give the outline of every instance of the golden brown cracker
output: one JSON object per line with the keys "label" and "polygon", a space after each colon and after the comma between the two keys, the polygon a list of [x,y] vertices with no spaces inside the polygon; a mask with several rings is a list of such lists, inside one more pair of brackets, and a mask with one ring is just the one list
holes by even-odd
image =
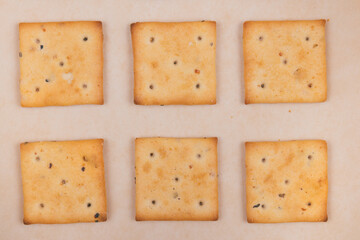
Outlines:
{"label": "golden brown cracker", "polygon": [[82,22],[62,22],[40,23],[19,23],[20,50],[19,56],[20,64],[20,83],[21,105],[25,107],[60,106],[86,104],[103,104],[103,40],[102,23],[94,21]]}
{"label": "golden brown cracker", "polygon": [[140,221],[147,220],[217,220],[218,216],[218,197],[217,162],[217,138],[139,138],[135,140],[136,176],[136,220]]}
{"label": "golden brown cracker", "polygon": [[303,141],[265,142],[247,142],[245,146],[246,150],[246,188],[247,218],[250,223],[304,222],[316,222],[327,221],[327,193],[328,189],[327,168],[327,145],[325,141],[319,140],[305,140]]}
{"label": "golden brown cracker", "polygon": [[95,140],[69,141],[55,142],[38,142],[24,143],[20,145],[21,155],[21,165],[24,200],[24,224],[44,223],[46,224],[61,223],[90,222],[97,222],[106,221],[107,217],[106,204],[106,195],[104,173],[103,150],[103,139],[97,139]]}
{"label": "golden brown cracker", "polygon": [[244,23],[243,34],[244,69],[245,91],[245,103],[272,103],[295,102],[321,102],[325,101],[327,96],[326,65],[325,20],[312,20],[308,21],[249,21]]}
{"label": "golden brown cracker", "polygon": [[185,105],[216,104],[216,23],[211,21],[204,21],[202,22],[176,22],[171,23],[157,22],[135,23],[131,25],[132,42],[134,59],[134,100],[135,104],[144,105]]}

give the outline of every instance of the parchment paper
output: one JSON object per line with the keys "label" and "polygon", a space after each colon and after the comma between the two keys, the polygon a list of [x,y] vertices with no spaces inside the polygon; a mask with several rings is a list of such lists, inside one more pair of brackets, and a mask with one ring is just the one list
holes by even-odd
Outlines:
{"label": "parchment paper", "polygon": [[[213,239],[360,239],[360,174],[360,59],[360,0],[341,1],[309,0],[302,1],[218,0],[115,0],[111,1],[89,0],[33,0],[23,1],[0,0],[0,221],[0,239]],[[20,108],[18,49],[18,22],[65,21],[72,20],[99,20],[103,22],[104,32],[104,84],[105,106],[84,106],[29,108]],[[202,20],[217,20],[217,104],[213,106],[137,106],[133,104],[133,74],[130,31],[129,24],[139,21],[189,21]],[[215,222],[136,222],[134,207],[134,138],[154,136],[189,137],[217,136],[219,140],[219,220]],[[23,225],[22,195],[19,144],[25,141],[86,139],[91,138],[105,138],[104,152],[108,210],[108,221],[104,223],[56,225]],[[326,26],[327,38],[328,99],[325,103],[307,104],[266,104],[244,105],[242,42],[242,23],[247,20],[330,19]],[[328,141],[329,165],[328,223],[250,224],[246,222],[245,201],[245,185],[244,141],[282,140],[301,139],[324,139]]]}

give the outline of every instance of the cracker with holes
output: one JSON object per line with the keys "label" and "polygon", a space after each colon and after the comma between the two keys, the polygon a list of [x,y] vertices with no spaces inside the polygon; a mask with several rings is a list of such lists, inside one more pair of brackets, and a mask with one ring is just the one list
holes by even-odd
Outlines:
{"label": "cracker with holes", "polygon": [[327,145],[325,141],[319,140],[306,140],[302,141],[266,142],[247,142],[245,145],[246,155],[245,159],[246,167],[246,191],[247,219],[249,223],[268,223],[291,222],[323,222],[327,221],[327,194],[328,190],[327,169]]}
{"label": "cracker with holes", "polygon": [[157,22],[135,23],[131,25],[132,42],[134,62],[134,100],[135,104],[144,105],[189,105],[216,104],[216,70],[215,66],[216,44],[216,23],[211,21],[205,21],[201,22],[185,22],[171,23]]}
{"label": "cracker with holes", "polygon": [[20,82],[21,104],[24,107],[58,106],[88,104],[103,104],[103,43],[102,22],[89,21],[87,22],[63,22],[41,23],[19,23],[20,50],[19,56],[20,62]]}
{"label": "cracker with holes", "polygon": [[326,66],[325,41],[325,20],[310,20],[306,21],[250,21],[244,23],[243,34],[244,70],[245,92],[245,104],[258,103],[284,103],[297,102],[301,103],[310,102],[321,102],[326,101],[327,95]]}
{"label": "cracker with holes", "polygon": [[153,220],[196,220],[209,221],[218,219],[218,197],[217,162],[217,138],[138,138],[135,142],[136,188],[136,221]]}
{"label": "cracker with holes", "polygon": [[96,139],[94,140],[68,141],[58,142],[41,142],[23,143],[20,145],[21,155],[21,165],[24,199],[24,224],[46,224],[86,222],[99,222],[106,221],[107,217],[103,154],[103,139]]}

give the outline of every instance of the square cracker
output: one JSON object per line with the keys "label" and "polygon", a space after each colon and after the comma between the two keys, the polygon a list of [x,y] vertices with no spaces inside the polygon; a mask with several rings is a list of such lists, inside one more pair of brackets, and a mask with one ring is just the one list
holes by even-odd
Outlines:
{"label": "square cracker", "polygon": [[63,22],[41,23],[19,23],[20,50],[19,56],[20,62],[20,82],[21,104],[24,107],[58,106],[88,104],[103,104],[103,43],[102,22],[90,21],[88,22]]}
{"label": "square cracker", "polygon": [[325,36],[325,20],[315,20],[311,21],[250,21],[244,23],[243,34],[244,68],[245,92],[245,104],[258,103],[308,102],[322,102],[326,100],[327,94],[326,71]]}
{"label": "square cracker", "polygon": [[247,142],[245,146],[246,150],[246,189],[247,219],[249,223],[266,223],[289,222],[320,222],[327,221],[327,194],[328,190],[327,169],[327,145],[325,141],[319,140],[307,140],[303,141],[267,142]]}
{"label": "square cracker", "polygon": [[218,214],[217,146],[217,138],[138,138],[135,142],[136,190],[136,221],[151,220],[218,220]]}
{"label": "square cracker", "polygon": [[57,142],[41,142],[23,143],[20,145],[21,155],[21,164],[23,188],[24,200],[24,224],[30,224],[41,223],[45,224],[106,221],[107,217],[106,206],[106,195],[104,173],[103,150],[103,139],[97,139],[95,140],[69,141]]}
{"label": "square cracker", "polygon": [[189,22],[167,23],[154,22],[140,23],[135,23],[131,25],[132,40],[134,61],[134,100],[135,104],[144,105],[189,105],[212,104],[216,104],[216,68],[215,64],[216,58],[216,22],[208,21],[201,22]]}

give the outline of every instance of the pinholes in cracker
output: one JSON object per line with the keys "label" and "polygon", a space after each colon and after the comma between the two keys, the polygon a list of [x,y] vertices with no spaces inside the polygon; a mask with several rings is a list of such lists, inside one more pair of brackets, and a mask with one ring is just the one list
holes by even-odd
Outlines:
{"label": "pinholes in cracker", "polygon": [[309,21],[249,21],[244,23],[243,34],[244,69],[245,91],[245,104],[258,103],[308,102],[321,102],[325,101],[327,96],[325,38],[325,20],[311,20]]}
{"label": "pinholes in cracker", "polygon": [[25,107],[60,106],[86,104],[103,104],[103,43],[102,22],[63,22],[41,23],[20,23],[19,27],[20,47],[19,59],[20,63],[20,83],[21,105]]}
{"label": "pinholes in cracker", "polygon": [[202,22],[189,22],[167,23],[153,22],[131,24],[132,43],[134,59],[134,100],[135,104],[144,105],[185,105],[216,104],[216,69],[215,65],[216,45],[216,22],[204,21]]}
{"label": "pinholes in cracker", "polygon": [[247,218],[249,223],[267,223],[290,222],[320,222],[327,221],[327,193],[328,189],[327,168],[327,145],[325,141],[319,140],[306,140],[302,141],[270,142],[247,142],[245,146],[246,150],[246,190]]}
{"label": "pinholes in cracker", "polygon": [[105,182],[104,175],[103,148],[103,139],[97,139],[95,140],[69,141],[57,142],[36,142],[24,143],[20,145],[21,155],[21,166],[24,200],[24,224],[34,224],[39,223],[46,224],[65,223],[88,222],[101,222],[107,220]]}
{"label": "pinholes in cracker", "polygon": [[218,192],[217,169],[217,138],[138,138],[135,142],[136,188],[136,220],[140,221],[149,220],[217,220],[218,216]]}

